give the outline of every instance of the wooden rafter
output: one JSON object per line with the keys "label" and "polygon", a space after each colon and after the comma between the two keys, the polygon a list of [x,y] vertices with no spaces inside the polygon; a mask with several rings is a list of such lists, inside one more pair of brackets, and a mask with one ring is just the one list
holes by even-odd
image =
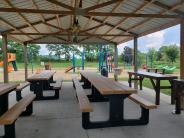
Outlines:
{"label": "wooden rafter", "polygon": [[[89,20],[88,18],[88,20],[84,26],[83,29],[84,31],[89,25],[90,27],[91,22],[93,18],[93,16],[91,16]],[[97,0],[97,6],[99,4],[100,0]],[[95,11],[94,9],[93,11]]]}
{"label": "wooden rafter", "polygon": [[[139,23],[135,25],[130,27],[131,28],[128,28],[126,32],[128,32],[136,28],[142,28],[140,27],[144,26],[144,24],[152,20],[152,18],[147,18],[149,19],[146,19]],[[170,7],[170,9],[165,10],[165,9],[160,12],[159,14],[164,14],[168,12],[168,11],[172,11],[173,10],[179,6],[183,5],[181,4],[184,3],[183,1],[182,3],[178,3],[172,7]],[[110,39],[111,41],[116,38],[114,37]],[[150,2],[150,4],[151,4],[151,3]]]}
{"label": "wooden rafter", "polygon": [[[184,18],[184,16],[182,15],[175,15],[171,14],[173,15],[168,14],[168,15],[152,14],[144,14],[128,13],[117,13],[101,12],[87,12],[83,15],[88,16],[102,16],[106,17],[104,16],[119,17],[136,17],[153,18]],[[53,14],[70,15],[74,15],[78,14],[80,10],[77,12],[73,11],[69,11],[53,10],[44,10],[38,9],[40,10],[36,9],[26,9],[10,8],[0,8],[0,12],[11,12],[26,13],[41,14],[39,13],[46,14]]]}
{"label": "wooden rafter", "polygon": [[112,0],[99,4],[86,8],[85,7],[86,12],[88,12],[92,10],[98,9],[106,6],[111,5],[117,2],[121,1],[123,0]]}
{"label": "wooden rafter", "polygon": [[[163,9],[168,10],[172,8],[172,7],[162,3],[163,2],[157,1],[153,1],[152,3],[153,5]],[[174,10],[173,11],[173,12],[183,16],[184,14],[184,12],[177,9],[176,9]],[[143,0],[149,2],[153,0]],[[183,0],[180,1],[183,2]]]}
{"label": "wooden rafter", "polygon": [[73,7],[65,4],[56,0],[45,0],[56,5],[60,6],[69,10],[72,10],[73,12],[74,8]]}
{"label": "wooden rafter", "polygon": [[[28,26],[32,28],[34,30],[39,33],[39,31],[32,25],[30,23],[27,19],[28,18],[24,17],[24,15],[22,13],[18,12],[17,14],[27,25],[28,23]],[[14,7],[12,3],[8,0],[5,0],[5,1],[8,5],[8,6],[12,8],[17,8],[15,7]]]}
{"label": "wooden rafter", "polygon": [[[41,20],[39,21],[37,21],[30,24],[32,25],[36,25],[41,24],[44,22]],[[17,29],[23,29],[29,27],[28,25],[24,25],[17,27]],[[50,21],[55,20],[55,17],[53,17],[45,19],[46,22]],[[10,29],[3,32],[5,33],[9,33],[15,30],[11,29]],[[64,16],[63,15],[59,15],[60,18]]]}
{"label": "wooden rafter", "polygon": [[[114,27],[116,26],[110,23],[106,22],[103,24],[113,28]],[[93,18],[93,21],[95,21],[99,23],[103,23],[103,20],[97,19],[98,18]],[[117,27],[118,30],[126,32],[126,29],[125,29],[121,27]],[[133,32],[129,31],[128,33],[132,35],[137,36],[137,34]],[[85,16],[87,18],[91,18],[89,16]]]}
{"label": "wooden rafter", "polygon": [[[125,17],[127,18],[124,18],[118,22],[115,26],[116,27],[110,28],[112,29],[107,30],[105,34],[109,33],[114,30],[122,24],[128,19],[129,19],[129,17]],[[152,1],[148,3],[145,3],[135,10],[134,13],[137,13],[138,12],[147,6],[150,5],[150,4]],[[128,32],[127,30],[126,32]]]}
{"label": "wooden rafter", "polygon": [[[5,24],[9,26],[16,31],[23,33],[26,33],[24,32],[19,29],[18,29],[12,24],[1,17],[0,16],[0,20],[4,22]],[[27,35],[26,35],[29,39],[33,39],[31,36]]]}
{"label": "wooden rafter", "polygon": [[[42,35],[57,36],[57,35],[60,36],[64,36],[68,35],[68,33],[60,33],[60,30],[59,32],[53,33],[8,33],[11,35]],[[84,33],[80,33],[76,35],[79,36],[94,36],[92,37],[97,36],[112,36],[121,37],[123,36],[128,37],[126,36],[130,37],[134,37],[132,35],[128,35],[120,34],[122,35],[118,34],[98,34]],[[71,35],[73,34],[71,33],[69,34]]]}
{"label": "wooden rafter", "polygon": [[[34,0],[31,0],[31,1],[33,5],[36,9],[39,9],[37,5]],[[42,21],[42,22],[46,22],[44,18],[43,14],[39,14]],[[51,32],[51,28],[49,27],[47,28],[49,32]]]}
{"label": "wooden rafter", "polygon": [[[118,7],[122,5],[121,4],[123,0],[121,1],[120,1],[115,5],[111,11],[112,14],[116,9],[120,8]],[[108,17],[109,16],[105,17],[102,24],[103,24],[107,21]],[[98,30],[100,28],[94,29],[96,30],[92,33],[95,34]]]}

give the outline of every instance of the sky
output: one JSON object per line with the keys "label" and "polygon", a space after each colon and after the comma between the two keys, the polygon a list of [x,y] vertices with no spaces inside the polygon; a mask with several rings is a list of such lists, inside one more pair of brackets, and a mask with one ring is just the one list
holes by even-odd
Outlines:
{"label": "sky", "polygon": [[[145,53],[151,48],[155,48],[157,51],[161,46],[166,45],[168,45],[175,44],[179,46],[180,42],[180,25],[176,25],[176,26],[160,31],[144,36],[139,38],[138,41],[138,50],[139,50]],[[118,45],[118,52],[119,54],[123,52],[123,48],[126,46],[132,47],[133,49],[133,41],[131,41]]]}
{"label": "sky", "polygon": [[[180,25],[176,25],[176,26],[170,28],[154,33],[147,35],[138,39],[138,50],[139,50],[145,53],[147,52],[149,48],[155,48],[157,51],[161,46],[166,45],[168,45],[175,44],[179,46],[180,42]],[[118,54],[121,54],[123,52],[123,48],[126,46],[133,47],[133,41],[131,41],[118,45]],[[48,55],[49,53],[45,46],[46,45],[41,45],[40,55]]]}

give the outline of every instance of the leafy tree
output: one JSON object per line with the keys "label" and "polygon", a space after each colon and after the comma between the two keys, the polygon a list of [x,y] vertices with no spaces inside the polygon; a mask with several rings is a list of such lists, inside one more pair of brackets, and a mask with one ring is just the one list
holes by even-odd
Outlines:
{"label": "leafy tree", "polygon": [[[12,41],[8,41],[8,52],[13,53],[17,54],[16,55],[16,60],[19,62],[23,62],[23,45],[20,44],[16,42]],[[28,46],[28,50],[30,54],[30,52],[33,53],[33,56],[35,60],[38,60],[39,56],[40,45],[39,47],[39,45],[31,44],[29,45]],[[0,39],[0,48],[2,48],[2,39]]]}
{"label": "leafy tree", "polygon": [[125,46],[124,48],[124,52],[122,53],[123,61],[127,63],[132,63],[133,61],[133,49],[129,47]]}
{"label": "leafy tree", "polygon": [[169,45],[171,46],[168,46],[167,50],[165,52],[166,55],[168,60],[173,63],[174,61],[175,63],[176,59],[179,55],[179,50],[178,46],[174,45]]}
{"label": "leafy tree", "polygon": [[54,55],[58,57],[60,60],[61,58],[61,56],[64,55],[65,60],[69,61],[71,58],[72,53],[73,53],[74,51],[75,55],[80,55],[80,51],[77,46],[72,45],[58,44],[49,44],[47,45],[46,46],[46,47],[49,51],[49,55]]}
{"label": "leafy tree", "polygon": [[156,59],[156,50],[154,48],[150,48],[148,51],[148,58],[150,59],[148,59],[150,62],[151,69],[153,66],[153,64]]}

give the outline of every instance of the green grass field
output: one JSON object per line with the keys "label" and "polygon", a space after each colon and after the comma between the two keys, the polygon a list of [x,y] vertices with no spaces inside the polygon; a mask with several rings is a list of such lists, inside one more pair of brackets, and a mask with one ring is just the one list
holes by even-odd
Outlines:
{"label": "green grass field", "polygon": [[[149,88],[153,89],[151,82],[149,79],[145,78],[143,82],[143,86]],[[169,90],[165,89],[167,90],[161,90],[162,93],[169,95],[171,94],[171,90],[167,89]],[[167,81],[163,80],[162,82],[161,80],[161,85],[164,86],[170,85],[171,84]],[[120,81],[128,81],[128,78],[119,78]]]}

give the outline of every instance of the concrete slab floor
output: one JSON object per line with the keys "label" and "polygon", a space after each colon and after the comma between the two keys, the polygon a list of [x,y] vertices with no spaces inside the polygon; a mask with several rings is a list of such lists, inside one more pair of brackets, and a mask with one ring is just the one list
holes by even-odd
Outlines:
{"label": "concrete slab floor", "polygon": [[[16,122],[16,137],[19,138],[184,138],[184,130],[183,132],[184,124],[184,112],[180,115],[174,115],[170,113],[174,108],[174,106],[169,104],[170,102],[170,97],[165,95],[161,95],[161,105],[156,109],[150,111],[150,121],[148,125],[142,126],[131,126],[115,127],[98,129],[94,129],[86,130],[82,128],[81,119],[81,113],[77,101],[75,97],[75,92],[72,86],[72,82],[64,82],[60,94],[60,100],[34,101],[34,112],[32,116],[28,117],[20,117]],[[106,120],[108,117],[109,108],[108,110],[108,103],[92,103],[94,111],[91,115],[92,120]],[[125,102],[125,118],[132,118],[139,117],[140,113],[140,107],[131,101],[127,99]],[[143,87],[143,90],[138,93],[150,101],[154,102],[155,98],[154,91]],[[10,99],[10,106],[15,103],[15,93],[11,93],[9,97]],[[4,134],[3,133],[3,127],[0,128],[0,135]],[[28,90],[24,90],[23,95],[25,95],[30,90],[26,89]],[[122,82],[126,85],[128,83]]]}

